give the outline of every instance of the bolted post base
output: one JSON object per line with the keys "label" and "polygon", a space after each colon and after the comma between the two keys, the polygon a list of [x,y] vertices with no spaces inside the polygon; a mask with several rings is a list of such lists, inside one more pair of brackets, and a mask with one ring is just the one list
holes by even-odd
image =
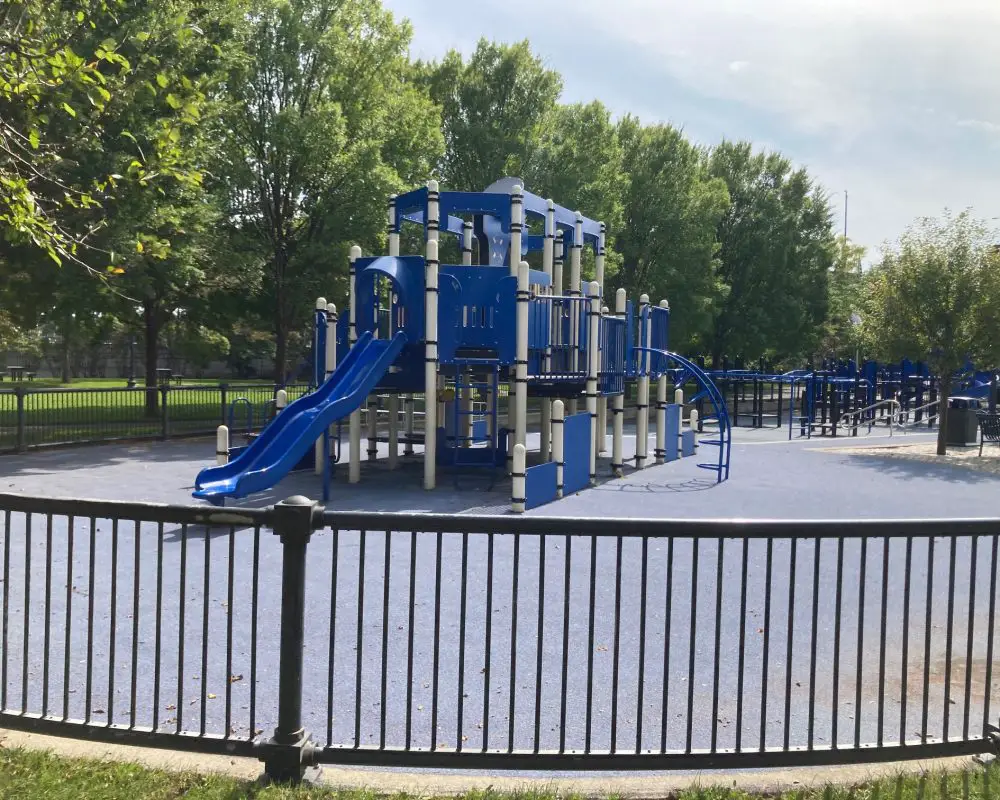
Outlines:
{"label": "bolted post base", "polygon": [[272,738],[258,744],[258,759],[264,762],[264,773],[260,781],[266,784],[298,783],[315,780],[318,776],[317,758],[318,750],[312,743],[308,732],[301,729],[290,737],[280,736],[277,730]]}

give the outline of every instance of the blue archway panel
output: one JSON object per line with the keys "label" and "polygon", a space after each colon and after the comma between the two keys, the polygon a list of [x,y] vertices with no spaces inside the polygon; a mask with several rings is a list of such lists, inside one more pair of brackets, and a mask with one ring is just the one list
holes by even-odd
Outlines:
{"label": "blue archway panel", "polygon": [[[405,309],[402,327],[411,343],[424,339],[425,324],[424,299],[424,258],[419,256],[396,257],[390,256],[380,257],[358,259],[356,263],[356,281],[355,285],[356,303],[358,311],[371,308],[374,302],[375,280],[379,277],[390,279],[398,296],[398,304]],[[369,331],[375,331],[375,319],[367,314],[357,314],[357,336]]]}

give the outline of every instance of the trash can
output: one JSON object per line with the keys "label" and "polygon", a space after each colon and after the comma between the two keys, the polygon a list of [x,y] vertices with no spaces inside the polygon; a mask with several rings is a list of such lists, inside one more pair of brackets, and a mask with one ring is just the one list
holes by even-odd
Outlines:
{"label": "trash can", "polygon": [[973,445],[977,443],[978,429],[978,413],[981,405],[979,398],[957,396],[949,398],[948,412],[946,426],[946,441],[948,445]]}

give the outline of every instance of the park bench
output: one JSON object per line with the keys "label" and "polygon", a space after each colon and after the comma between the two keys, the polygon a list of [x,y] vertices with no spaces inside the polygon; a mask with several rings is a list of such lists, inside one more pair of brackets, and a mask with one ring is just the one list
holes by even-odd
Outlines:
{"label": "park bench", "polygon": [[1000,414],[994,413],[981,413],[979,416],[979,425],[981,433],[979,455],[982,456],[983,446],[987,441],[995,443],[1000,447]]}

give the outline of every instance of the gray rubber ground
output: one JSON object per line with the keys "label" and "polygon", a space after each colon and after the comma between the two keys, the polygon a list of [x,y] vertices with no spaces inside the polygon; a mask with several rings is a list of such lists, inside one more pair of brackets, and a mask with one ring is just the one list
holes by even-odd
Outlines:
{"label": "gray rubber ground", "polygon": [[[799,542],[794,551],[788,540],[773,544],[769,621],[764,608],[767,549],[763,540],[747,545],[746,615],[741,618],[742,540],[717,541],[649,540],[644,615],[641,541],[598,541],[594,587],[590,588],[591,539],[548,537],[518,543],[518,598],[514,610],[514,537],[494,536],[492,576],[487,571],[487,536],[468,536],[463,582],[462,535],[441,536],[441,595],[436,593],[436,536],[418,535],[413,575],[414,625],[410,626],[411,538],[408,533],[329,531],[314,536],[309,553],[305,722],[321,743],[370,745],[380,742],[383,641],[385,645],[386,744],[403,745],[409,716],[413,742],[424,747],[479,747],[530,746],[537,725],[543,750],[560,745],[564,656],[567,664],[565,741],[577,748],[586,740],[585,697],[591,685],[591,743],[595,748],[620,747],[660,748],[665,707],[667,749],[683,749],[689,737],[693,748],[734,746],[738,729],[743,746],[780,745],[787,729],[790,745],[829,744],[835,719],[841,744],[884,737],[913,739],[922,733],[924,642],[930,624],[928,727],[931,737],[941,734],[947,713],[952,737],[967,723],[975,733],[984,721],[987,598],[991,563],[989,540],[960,542],[952,564],[945,545],[935,552],[930,607],[927,611],[928,542],[911,547],[910,611],[904,611],[905,539],[870,541],[862,589],[860,540],[845,542],[839,615],[836,603],[836,542]],[[141,527],[137,549],[134,524],[76,520],[71,560],[67,521],[52,520],[51,596],[44,591],[49,531],[43,518],[31,525],[31,597],[24,597],[25,536],[9,536],[7,652],[21,654],[26,602],[28,610],[28,709],[39,711],[43,703],[42,653],[48,635],[50,711],[84,717],[89,686],[91,718],[127,721],[134,650],[136,722],[212,732],[268,731],[274,723],[280,549],[268,532]],[[693,459],[636,472],[531,512],[539,516],[693,518],[838,518],[995,516],[998,478],[955,467],[828,452],[830,447],[890,440],[869,438],[786,442],[782,431],[737,431],[730,481],[719,485]],[[188,503],[195,474],[213,458],[212,441],[59,449],[0,460],[0,489],[32,495]],[[490,490],[482,475],[442,476],[438,492],[423,492],[419,462],[391,473],[381,464],[367,466],[360,486],[336,482],[329,509],[505,513],[510,487],[500,482]],[[243,505],[262,506],[293,494],[319,495],[318,477],[299,473]],[[19,707],[24,676],[18,662],[4,675],[8,707]],[[251,662],[254,550],[259,554],[256,664]],[[948,658],[947,578],[950,565],[958,577],[950,629],[956,645]],[[133,554],[140,553],[139,620],[133,620]],[[885,672],[885,716],[876,714],[879,668]],[[487,585],[492,585],[491,648],[486,653]],[[408,680],[406,657],[411,629],[414,635],[412,680]],[[737,705],[743,621],[743,703]],[[889,578],[885,616],[880,608],[883,570]],[[250,709],[251,669],[257,677],[256,709]],[[9,533],[26,534],[24,519],[12,518]],[[974,638],[971,662],[965,649],[970,619]],[[839,638],[840,668],[834,682],[834,642]],[[333,566],[338,594],[331,626]],[[67,667],[74,692],[61,694]],[[436,673],[432,632],[440,633]],[[901,669],[905,632],[909,669]],[[766,682],[769,700],[762,716],[761,697]],[[947,666],[952,701],[945,702]],[[619,693],[611,692],[617,662]],[[162,609],[157,623],[157,574]],[[972,604],[969,577],[977,569]],[[225,642],[232,626],[231,661]],[[465,625],[460,627],[464,583]],[[764,639],[769,648],[765,681]]]}

